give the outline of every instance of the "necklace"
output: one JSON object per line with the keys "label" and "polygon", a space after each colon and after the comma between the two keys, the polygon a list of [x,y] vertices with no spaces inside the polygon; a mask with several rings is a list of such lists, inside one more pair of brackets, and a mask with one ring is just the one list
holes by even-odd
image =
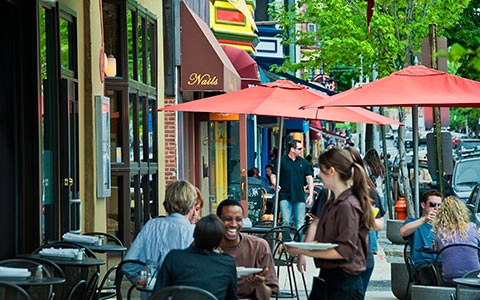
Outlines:
{"label": "necklace", "polygon": [[239,237],[240,238],[238,243],[236,245],[230,246],[225,246],[221,248],[227,248],[231,249],[236,248],[240,248],[240,247],[242,243],[242,237],[240,234]]}

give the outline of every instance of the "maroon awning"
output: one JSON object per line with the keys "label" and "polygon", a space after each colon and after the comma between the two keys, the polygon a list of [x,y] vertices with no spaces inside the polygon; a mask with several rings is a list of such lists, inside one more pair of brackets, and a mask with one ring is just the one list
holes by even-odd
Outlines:
{"label": "maroon awning", "polygon": [[184,91],[215,91],[232,92],[240,89],[241,83],[240,77],[234,67],[221,47],[207,24],[197,15],[182,1],[180,2],[181,8],[181,89]]}
{"label": "maroon awning", "polygon": [[232,46],[224,45],[220,45],[226,54],[240,76],[241,80],[241,87],[242,89],[259,85],[261,82],[257,64],[255,60],[245,51],[241,49]]}

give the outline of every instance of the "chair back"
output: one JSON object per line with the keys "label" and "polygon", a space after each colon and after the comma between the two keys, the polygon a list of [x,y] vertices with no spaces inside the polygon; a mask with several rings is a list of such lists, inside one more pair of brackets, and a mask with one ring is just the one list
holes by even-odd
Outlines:
{"label": "chair back", "polygon": [[[123,299],[122,295],[122,291],[130,291],[136,286],[137,282],[138,273],[143,270],[147,270],[147,263],[137,260],[124,260],[119,263],[116,269],[114,286],[115,285],[117,299],[119,300]],[[124,276],[128,279],[129,280],[124,280]]]}
{"label": "chair back", "polygon": [[87,281],[83,279],[79,281],[70,289],[67,299],[68,300],[82,300],[85,298],[87,287]]}
{"label": "chair back", "polygon": [[0,281],[0,299],[17,300],[31,300],[31,298],[27,291],[22,288],[19,286],[11,283],[5,282]]}
{"label": "chair back", "polygon": [[480,269],[478,269],[470,271],[463,275],[463,278],[480,278]]}
{"label": "chair back", "polygon": [[203,289],[197,287],[183,286],[171,286],[159,290],[151,295],[148,300],[189,300],[193,299],[198,300],[218,300],[213,294]]}
{"label": "chair back", "polygon": [[88,282],[86,287],[85,294],[85,300],[96,300],[97,291],[100,274],[99,272],[95,272],[97,273],[93,273]]}
{"label": "chair back", "polygon": [[106,272],[97,288],[97,294],[96,299],[101,300],[109,299],[115,297],[116,295],[116,291],[115,278],[111,279],[112,273],[114,277],[118,268],[118,265],[112,267]]}
{"label": "chair back", "polygon": [[[452,248],[457,247],[465,247],[472,248],[477,250],[477,256],[480,255],[480,248],[476,245],[470,244],[454,243],[448,245],[444,247],[439,251],[434,263],[436,278],[438,285],[443,285],[447,284],[444,281],[442,276],[441,263],[439,260],[445,252]],[[472,271],[467,273],[462,276],[463,277],[468,274],[473,277],[474,272],[477,271],[476,275],[477,273],[478,275],[479,270],[474,270]]]}

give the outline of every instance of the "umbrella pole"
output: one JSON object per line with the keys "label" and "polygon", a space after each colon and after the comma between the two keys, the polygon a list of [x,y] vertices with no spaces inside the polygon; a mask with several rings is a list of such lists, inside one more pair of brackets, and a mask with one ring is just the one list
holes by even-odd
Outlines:
{"label": "umbrella pole", "polygon": [[418,148],[419,144],[418,135],[418,105],[414,105],[412,109],[412,115],[413,135],[412,133],[413,141],[413,161],[414,183],[414,205],[415,217],[419,218],[420,214],[420,210],[419,179],[419,165],[418,161],[419,157],[419,153]]}
{"label": "umbrella pole", "polygon": [[281,160],[282,154],[283,136],[284,118],[282,115],[280,118],[279,140],[279,142],[277,159],[277,163],[276,184],[275,190],[274,209],[274,214],[273,221],[274,219],[273,227],[277,226],[278,219],[279,201],[279,188],[280,178]]}

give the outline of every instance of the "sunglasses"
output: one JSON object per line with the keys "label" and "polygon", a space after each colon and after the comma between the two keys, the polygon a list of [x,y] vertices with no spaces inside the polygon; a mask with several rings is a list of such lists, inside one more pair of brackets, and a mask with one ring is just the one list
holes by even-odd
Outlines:
{"label": "sunglasses", "polygon": [[304,149],[300,147],[301,148],[297,148],[295,149],[300,151]]}
{"label": "sunglasses", "polygon": [[429,206],[433,208],[434,207],[438,207],[436,206],[440,207],[441,205],[441,203],[439,202],[429,202],[429,204],[428,202]]}

